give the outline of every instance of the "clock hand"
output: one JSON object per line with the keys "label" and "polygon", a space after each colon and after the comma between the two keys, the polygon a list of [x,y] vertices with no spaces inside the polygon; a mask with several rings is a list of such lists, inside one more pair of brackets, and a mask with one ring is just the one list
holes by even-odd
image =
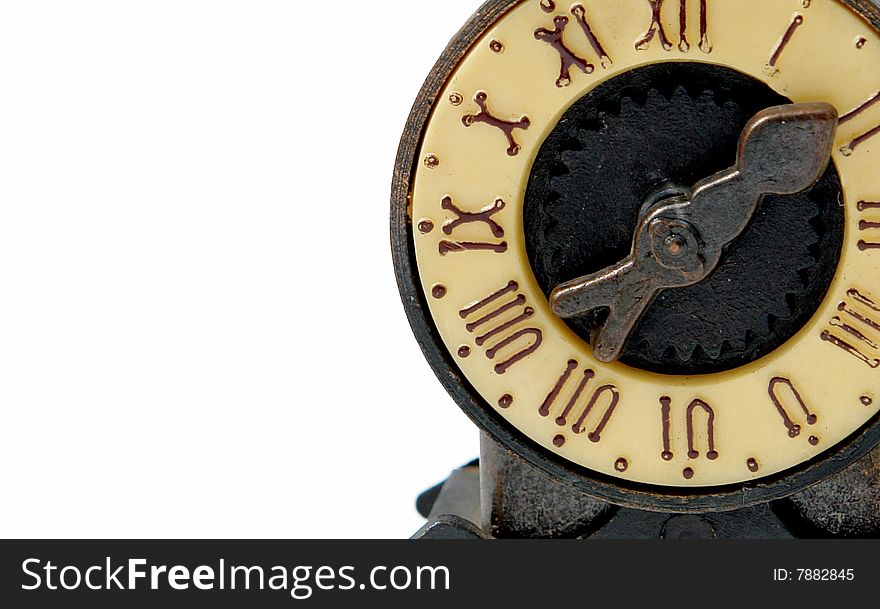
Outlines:
{"label": "clock hand", "polygon": [[821,176],[829,161],[838,120],[837,110],[827,103],[805,103],[769,108],[759,113],[749,121],[741,136],[735,165],[698,183],[692,188],[647,204],[641,215],[630,255],[623,261],[602,271],[562,284],[552,291],[550,302],[555,313],[564,318],[579,317],[601,308],[610,309],[606,321],[594,329],[592,344],[597,359],[608,363],[621,357],[627,339],[652,300],[662,290],[693,285],[707,278],[716,269],[724,247],[744,231],[764,196],[768,194],[794,194],[812,187]]}

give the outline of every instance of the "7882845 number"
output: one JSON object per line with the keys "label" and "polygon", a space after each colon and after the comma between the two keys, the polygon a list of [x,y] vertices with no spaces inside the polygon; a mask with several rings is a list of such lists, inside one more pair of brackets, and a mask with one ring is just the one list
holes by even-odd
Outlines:
{"label": "7882845 number", "polygon": [[808,569],[798,568],[796,571],[796,577],[798,581],[855,581],[855,570],[851,568],[849,569]]}

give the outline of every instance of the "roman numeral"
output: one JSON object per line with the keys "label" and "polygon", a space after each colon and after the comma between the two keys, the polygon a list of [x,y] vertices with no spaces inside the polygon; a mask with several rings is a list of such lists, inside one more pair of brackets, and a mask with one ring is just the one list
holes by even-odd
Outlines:
{"label": "roman numeral", "polygon": [[[703,400],[694,398],[686,408],[683,423],[686,430],[687,446],[687,456],[689,460],[697,460],[704,454],[709,461],[715,461],[720,457],[715,442],[716,413],[713,407]],[[672,461],[675,457],[672,438],[673,428],[673,399],[667,396],[660,397],[661,413],[661,427],[662,447],[661,458],[665,461]],[[688,467],[683,470],[682,474],[685,479],[692,479],[695,474],[693,468]]]}
{"label": "roman numeral", "polygon": [[859,201],[857,208],[862,217],[859,223],[859,230],[862,236],[858,243],[858,249],[861,251],[869,251],[880,250],[880,202],[868,201]]}
{"label": "roman numeral", "polygon": [[[572,81],[572,69],[575,68],[588,75],[595,71],[595,65],[585,58],[578,55],[569,45],[566,41],[566,32],[571,20],[567,15],[556,15],[553,20],[553,29],[542,27],[537,28],[534,33],[535,39],[550,45],[558,54],[560,61],[560,67],[559,74],[556,80],[556,86],[561,88],[570,85]],[[588,17],[586,7],[579,3],[571,6],[571,13],[584,36],[599,59],[600,64],[603,69],[609,68],[613,62],[600,39],[595,32]],[[550,2],[542,5],[543,12],[552,13],[557,9],[555,3]]]}
{"label": "roman numeral", "polygon": [[822,340],[842,350],[856,360],[873,369],[880,368],[880,321],[880,306],[870,297],[855,289],[850,289],[845,300],[838,305],[838,314],[829,322],[829,326],[820,336]]}
{"label": "roman numeral", "polygon": [[805,16],[795,12],[787,28],[773,49],[770,58],[765,66],[765,70],[769,75],[774,76],[779,74],[778,64],[784,52],[788,47],[798,30],[805,22]]}
{"label": "roman numeral", "polygon": [[[494,237],[499,239],[505,236],[504,228],[492,217],[505,209],[506,203],[498,198],[495,203],[476,212],[468,212],[461,209],[456,205],[451,197],[447,196],[442,200],[441,207],[455,215],[455,219],[448,220],[443,225],[442,230],[445,235],[451,236],[460,227],[473,224],[486,226]],[[442,240],[439,245],[439,252],[442,257],[448,254],[470,251],[488,251],[500,254],[505,253],[508,249],[508,243],[504,241],[493,242],[485,241],[478,242],[470,241],[456,241]]]}
{"label": "roman numeral", "polygon": [[[589,440],[594,443],[601,443],[602,435],[612,418],[620,401],[620,392],[616,385],[609,383],[594,383],[597,374],[591,369],[584,369],[581,374],[575,375],[580,365],[576,360],[569,360],[564,371],[540,407],[539,414],[543,417],[548,417],[564,403],[565,405],[555,418],[556,423],[560,428],[570,425],[573,432],[578,435],[586,433]],[[571,384],[572,377],[577,377]]]}
{"label": "roman numeral", "polygon": [[[651,21],[644,35],[635,42],[635,50],[642,51],[648,50],[654,40],[658,39],[663,49],[670,52],[673,47],[673,42],[666,30],[663,20],[662,13],[665,0],[648,0],[651,10]],[[688,52],[691,47],[688,37],[688,31],[689,13],[688,0],[678,0],[679,43],[677,48],[682,52]],[[698,46],[701,51],[707,54],[711,53],[713,48],[708,35],[708,0],[699,0],[699,35],[700,41]]]}
{"label": "roman numeral", "polygon": [[[839,149],[844,156],[851,156],[858,148],[871,139],[880,134],[880,124],[871,128],[858,132],[855,137]],[[839,124],[843,125],[859,117],[870,110],[876,105],[880,104],[880,89],[877,92],[868,98],[862,103],[840,117]]]}
{"label": "roman numeral", "polygon": [[530,126],[530,119],[526,116],[511,120],[502,119],[492,113],[488,104],[488,93],[479,90],[475,95],[474,100],[480,111],[475,114],[467,114],[462,117],[462,124],[466,127],[471,127],[479,122],[498,129],[504,134],[508,145],[507,152],[509,156],[518,156],[522,146],[515,140],[514,130],[527,130]]}
{"label": "roman numeral", "polygon": [[527,299],[523,294],[516,294],[520,288],[516,281],[510,281],[507,285],[494,293],[460,311],[461,320],[470,321],[465,326],[468,332],[476,335],[475,342],[477,346],[485,349],[485,354],[488,359],[495,361],[502,360],[493,367],[497,374],[504,374],[513,366],[536,352],[543,342],[543,333],[540,329],[529,326],[525,323],[534,316],[535,310],[527,304]]}
{"label": "roman numeral", "polygon": [[[802,431],[802,425],[795,422],[794,418],[802,418],[806,425],[814,426],[818,421],[818,417],[812,413],[798,390],[790,379],[775,376],[769,383],[768,392],[772,402],[781,417],[790,438],[796,438],[800,436]],[[810,444],[818,444],[818,438],[811,436]]]}

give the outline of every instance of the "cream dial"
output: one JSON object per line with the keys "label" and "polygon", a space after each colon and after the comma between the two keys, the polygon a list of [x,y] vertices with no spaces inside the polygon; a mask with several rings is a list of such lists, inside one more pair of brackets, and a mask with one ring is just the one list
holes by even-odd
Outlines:
{"label": "cream dial", "polygon": [[[410,216],[419,278],[436,329],[461,372],[490,407],[529,439],[573,464],[620,480],[669,487],[712,487],[752,481],[791,469],[841,443],[879,413],[880,399],[880,178],[880,34],[846,2],[833,0],[589,0],[572,5],[546,0],[528,0],[514,4],[472,47],[442,89],[426,127],[412,183]],[[832,158],[841,179],[846,220],[843,252],[832,286],[815,315],[793,338],[767,356],[731,371],[697,376],[662,375],[595,359],[591,347],[554,314],[530,267],[522,209],[533,164],[544,141],[570,106],[600,85],[633,70],[662,62],[693,62],[725,67],[748,75],[795,102],[826,102],[836,107],[841,117]]]}

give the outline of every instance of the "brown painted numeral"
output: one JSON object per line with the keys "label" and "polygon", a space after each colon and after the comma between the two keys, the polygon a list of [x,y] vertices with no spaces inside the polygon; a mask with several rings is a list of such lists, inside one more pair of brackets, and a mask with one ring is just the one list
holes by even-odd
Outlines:
{"label": "brown painted numeral", "polygon": [[[444,223],[442,230],[445,235],[450,236],[462,225],[475,224],[485,224],[493,236],[500,239],[505,235],[504,229],[493,217],[507,206],[502,199],[497,199],[495,203],[476,212],[466,212],[459,208],[453,201],[452,197],[447,196],[442,201],[441,208],[452,213],[457,217]],[[509,249],[506,241],[492,242],[484,242],[452,241],[444,240],[439,243],[439,252],[442,257],[450,253],[470,251],[491,251],[499,254],[504,253]]]}
{"label": "brown painted numeral", "polygon": [[[699,459],[702,454],[701,450],[704,445],[706,458],[715,461],[719,456],[715,443],[716,414],[714,410],[706,401],[699,399],[694,399],[688,406],[685,412],[685,424],[687,436],[687,455],[689,459],[694,460]],[[672,411],[673,401],[669,396],[660,397],[663,449],[660,456],[666,461],[672,461],[675,456],[672,445]],[[705,429],[705,434],[701,433]]]}
{"label": "brown painted numeral", "polygon": [[505,209],[506,205],[502,199],[497,199],[495,203],[477,212],[468,212],[464,211],[455,205],[452,198],[447,196],[442,201],[441,206],[444,210],[451,211],[456,217],[456,219],[447,221],[443,226],[443,232],[447,235],[452,235],[456,228],[462,225],[473,223],[485,223],[495,237],[500,238],[504,237],[505,233],[504,229],[498,222],[493,219],[493,216]]}
{"label": "brown painted numeral", "polygon": [[493,367],[497,374],[504,374],[513,366],[536,352],[543,343],[543,333],[540,329],[529,326],[525,323],[535,316],[535,310],[528,305],[525,295],[517,294],[520,285],[515,281],[510,281],[506,286],[483,299],[459,311],[461,319],[468,322],[465,326],[469,333],[476,335],[475,342],[477,346],[485,349],[485,354],[488,359],[495,361],[502,360]]}
{"label": "brown painted numeral", "polygon": [[838,305],[838,314],[831,319],[829,326],[820,336],[822,340],[842,350],[858,361],[874,369],[880,368],[880,311],[880,307],[873,298],[855,289],[851,289],[847,292],[846,299]]}
{"label": "brown painted numeral", "polygon": [[646,32],[635,44],[635,48],[640,51],[648,50],[652,41],[658,36],[664,50],[669,51],[672,49],[673,45],[667,34],[662,18],[662,9],[663,5],[666,0],[648,0],[651,8],[651,21]]}
{"label": "brown painted numeral", "polygon": [[[655,38],[659,39],[662,48],[667,51],[672,51],[673,43],[665,28],[662,15],[665,0],[647,0],[651,9],[651,21],[644,35],[635,42],[635,50],[642,51],[648,50]],[[681,52],[688,52],[691,47],[688,37],[689,9],[687,0],[678,0],[679,41],[678,48]],[[711,53],[713,49],[708,33],[708,0],[699,0],[699,35],[700,41],[698,46],[701,51],[707,54]]]}
{"label": "brown painted numeral", "polygon": [[[794,383],[789,379],[781,377],[775,377],[769,382],[768,392],[774,406],[781,417],[790,438],[796,438],[801,435],[802,426],[794,421],[795,417],[799,416],[797,411],[801,411],[806,424],[812,426],[818,422],[818,417],[812,413]],[[798,408],[791,408],[796,404]]]}
{"label": "brown painted numeral", "polygon": [[785,31],[772,50],[771,55],[765,67],[765,71],[771,76],[775,76],[779,74],[778,64],[784,52],[788,47],[800,27],[805,23],[805,19],[803,15],[799,13],[795,13],[792,18]]}
{"label": "brown painted numeral", "polygon": [[700,452],[696,443],[697,437],[695,430],[697,424],[696,419],[698,411],[705,415],[706,445],[706,457],[710,460],[716,460],[719,456],[715,448],[714,434],[715,424],[715,414],[714,409],[705,402],[696,398],[688,407],[687,412],[687,422],[688,456],[691,459],[696,459],[700,457]]}
{"label": "brown painted numeral", "polygon": [[[535,39],[551,46],[559,56],[560,68],[556,82],[556,86],[561,88],[570,85],[572,81],[572,69],[575,68],[588,75],[595,71],[595,65],[585,58],[578,55],[566,42],[566,32],[571,20],[567,15],[556,15],[553,20],[553,29],[542,27],[537,28],[534,33]],[[584,5],[576,2],[570,9],[577,24],[598,58],[603,70],[608,68],[614,63],[593,28]],[[544,12],[553,13],[556,8],[554,3],[541,5]]]}
{"label": "brown painted numeral", "polygon": [[441,256],[445,256],[451,253],[461,253],[471,251],[486,251],[493,252],[497,254],[502,254],[508,251],[508,246],[506,242],[498,243],[474,242],[455,242],[444,240],[440,242],[438,249]]}
{"label": "brown painted numeral", "polygon": [[562,88],[572,84],[571,69],[576,67],[586,74],[592,74],[596,67],[576,54],[564,41],[564,34],[570,20],[565,16],[555,16],[554,21],[554,29],[538,28],[534,33],[535,38],[550,45],[560,55],[560,71],[555,86]]}
{"label": "brown painted numeral", "polygon": [[587,17],[586,10],[582,4],[574,4],[571,9],[572,14],[574,15],[584,34],[591,45],[594,51],[599,57],[601,66],[607,69],[613,62],[603,45],[594,32],[592,27]]}
{"label": "brown painted numeral", "polygon": [[[840,148],[840,152],[846,156],[851,156],[860,146],[876,136],[880,134],[880,124],[874,127],[860,133],[849,142]],[[842,125],[857,118],[880,103],[880,91],[878,91],[868,98],[862,103],[853,109],[841,116],[839,123]]]}
{"label": "brown painted numeral", "polygon": [[858,201],[857,208],[861,215],[861,219],[859,223],[859,230],[862,236],[858,243],[858,249],[861,251],[873,251],[880,250],[880,202],[870,201]]}
{"label": "brown painted numeral", "polygon": [[491,112],[488,105],[488,94],[484,91],[478,91],[473,99],[480,111],[476,114],[467,114],[462,117],[462,122],[465,127],[470,127],[478,123],[483,123],[496,128],[502,132],[506,138],[508,146],[507,151],[508,156],[515,156],[519,154],[521,148],[514,136],[514,130],[527,130],[530,126],[530,120],[527,116],[523,116],[518,119],[510,120],[501,119]]}
{"label": "brown painted numeral", "polygon": [[700,0],[700,42],[699,47],[701,51],[707,54],[712,53],[713,47],[709,40],[708,31],[708,9],[707,4],[708,0]]}
{"label": "brown painted numeral", "polygon": [[[572,426],[572,431],[578,435],[586,433],[589,440],[594,443],[599,443],[620,402],[620,392],[616,385],[609,383],[601,384],[593,390],[592,383],[596,376],[592,369],[585,369],[579,377],[561,412],[555,417],[556,424],[561,427]],[[569,360],[564,371],[539,408],[539,414],[543,417],[550,417],[557,405],[564,403],[560,399],[563,393],[568,394],[569,382],[580,365],[576,360]],[[588,418],[594,421],[591,431],[587,424]],[[594,413],[602,413],[597,416],[590,416]]]}

